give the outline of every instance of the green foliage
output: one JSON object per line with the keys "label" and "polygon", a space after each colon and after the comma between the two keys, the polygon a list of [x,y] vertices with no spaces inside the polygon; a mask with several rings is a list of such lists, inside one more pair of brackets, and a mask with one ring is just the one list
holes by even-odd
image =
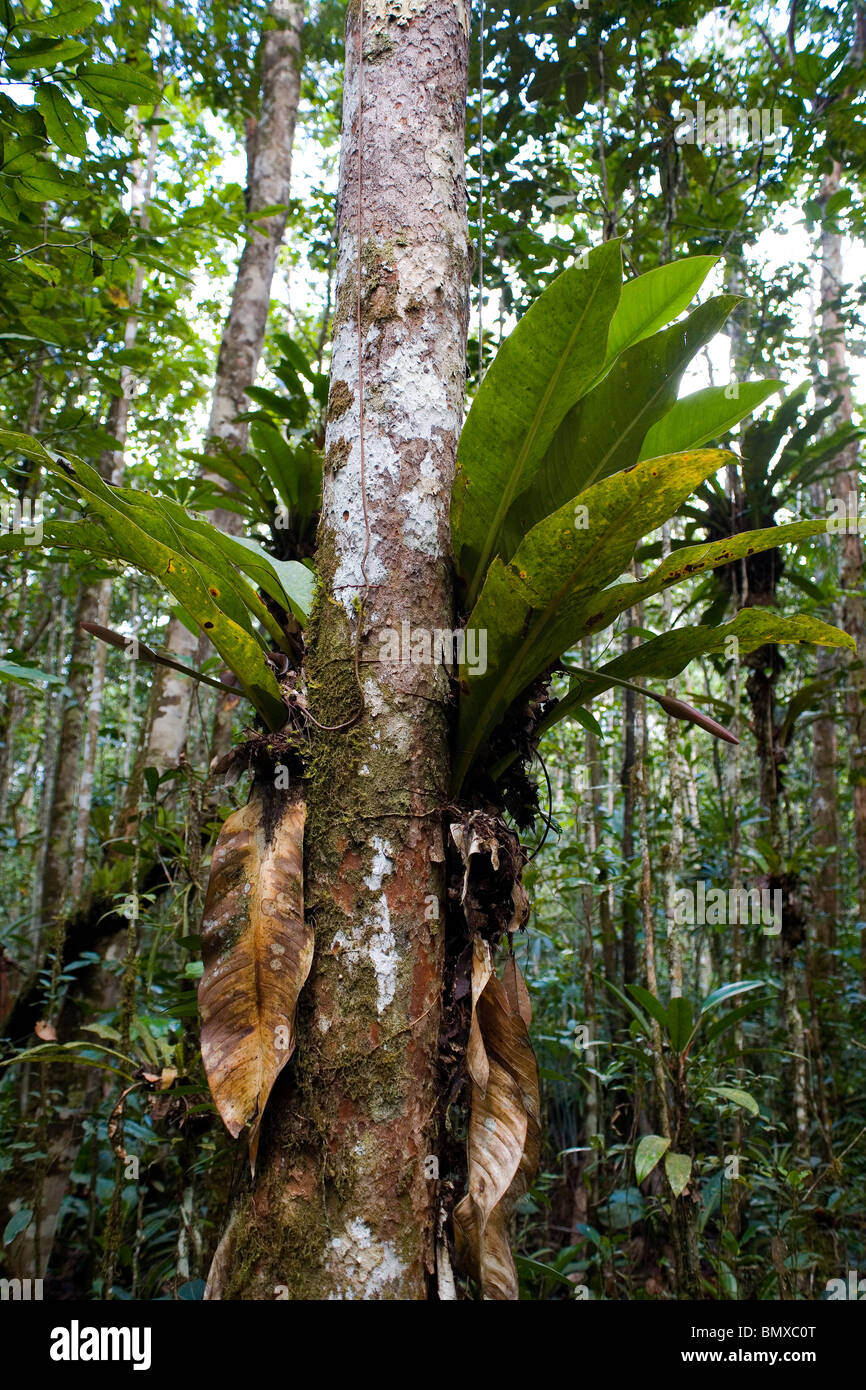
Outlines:
{"label": "green foliage", "polygon": [[[619,244],[607,243],[552,283],[502,346],[473,402],[461,439],[451,519],[457,567],[467,586],[468,629],[487,633],[487,668],[474,671],[464,662],[453,786],[457,791],[514,700],[585,636],[604,629],[622,608],[701,570],[732,560],[731,547],[675,556],[642,585],[616,585],[633,558],[639,541],[666,523],[731,456],[715,450],[649,456],[644,443],[675,409],[677,386],[690,359],[721,327],[737,300],[724,296],[701,305],[683,322],[647,337],[709,270],[709,261],[633,280],[621,319]],[[851,645],[846,636],[808,617],[788,628],[765,613],[756,623],[747,614],[738,631],[683,630],[620,658],[611,675],[677,674],[693,656],[724,648],[724,637],[739,636],[757,646],[772,639]],[[737,422],[778,384],[752,383],[736,404],[702,392],[678,412],[668,436],[693,443]],[[775,546],[782,535],[764,530],[738,537],[745,554]],[[825,520],[801,524],[797,537],[826,532]]]}
{"label": "green foliage", "polygon": [[[0,444],[33,458],[65,485],[60,491],[85,509],[81,522],[49,522],[45,530],[49,542],[61,548],[85,549],[92,555],[134,566],[162,582],[211,641],[241,682],[243,690],[272,729],[284,723],[284,709],[274,675],[265,662],[268,644],[252,624],[255,618],[278,646],[285,645],[284,632],[247,577],[254,579],[269,596],[303,621],[312,602],[313,578],[305,566],[293,561],[274,561],[255,541],[234,539],[169,500],[106,484],[94,469],[75,457],[55,458],[35,440],[0,431]],[[0,538],[5,549],[21,547],[21,538],[12,531]]]}

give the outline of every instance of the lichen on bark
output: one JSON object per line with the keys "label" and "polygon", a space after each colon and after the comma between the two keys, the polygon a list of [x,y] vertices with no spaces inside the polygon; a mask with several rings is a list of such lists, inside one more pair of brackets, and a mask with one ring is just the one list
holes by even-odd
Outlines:
{"label": "lichen on bark", "polygon": [[[274,1089],[264,1121],[255,1184],[238,1211],[214,1265],[208,1297],[425,1299],[431,1286],[437,1190],[425,1174],[425,1157],[436,1145],[439,1021],[443,971],[443,804],[448,784],[448,679],[443,667],[384,662],[379,634],[404,622],[431,630],[452,626],[449,504],[463,404],[468,291],[463,163],[467,54],[466,14],[451,0],[380,5],[365,9],[364,107],[359,121],[359,10],[348,13],[340,176],[337,286],[323,508],[316,559],[322,585],[306,638],[305,682],[309,705],[319,725],[307,766],[306,907],[317,937],[313,969],[298,1009],[298,1053]],[[358,241],[358,141],[364,142],[360,247]],[[361,354],[357,328],[359,270],[361,286]],[[360,452],[363,391],[364,467]]]}

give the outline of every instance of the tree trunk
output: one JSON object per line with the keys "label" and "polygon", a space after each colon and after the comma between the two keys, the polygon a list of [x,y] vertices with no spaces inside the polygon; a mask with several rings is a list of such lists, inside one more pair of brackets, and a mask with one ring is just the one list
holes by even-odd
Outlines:
{"label": "tree trunk", "polygon": [[[849,723],[849,775],[852,788],[858,919],[866,923],[866,665],[866,606],[862,595],[864,572],[863,548],[859,532],[846,528],[839,537],[843,627],[856,643],[858,660],[849,667],[846,700]],[[821,298],[822,346],[831,393],[842,396],[836,417],[839,424],[852,420],[852,385],[848,367],[844,321],[840,311],[840,300],[843,288],[842,238],[824,225],[821,238],[822,261]],[[855,440],[840,456],[839,472],[834,480],[835,496],[844,500],[859,496],[858,444]],[[822,182],[821,199],[826,200],[839,190],[842,166],[835,163]],[[863,968],[866,977],[866,932],[862,932]]]}
{"label": "tree trunk", "polygon": [[[232,300],[221,338],[205,446],[211,453],[244,451],[248,443],[249,423],[238,418],[250,409],[249,388],[254,384],[263,348],[277,258],[285,230],[290,192],[293,142],[299,102],[302,60],[301,41],[304,13],[303,0],[272,0],[267,16],[277,27],[264,29],[259,48],[261,99],[259,118],[247,121],[247,184],[251,228],[240,259]],[[173,765],[186,743],[193,692],[192,682],[164,667],[154,668],[148,724],[151,731],[138,758],[140,766],[155,766],[161,771]],[[189,636],[179,618],[171,617],[165,639],[165,649],[183,659],[190,653]],[[229,534],[241,534],[242,521],[238,514],[219,507],[208,518]],[[125,819],[129,820],[137,805],[132,788],[126,802]],[[284,208],[266,217],[257,216],[266,208]]]}
{"label": "tree trunk", "polygon": [[338,268],[324,499],[317,554],[324,587],[308,636],[310,699],[321,724],[351,724],[360,710],[356,668],[363,672],[363,716],[348,729],[318,735],[308,783],[306,904],[315,927],[316,953],[298,1019],[298,1051],[268,1103],[253,1191],[238,1210],[213,1263],[207,1296],[244,1298],[425,1299],[432,1285],[437,1183],[425,1175],[425,1156],[436,1153],[437,1055],[444,944],[442,803],[448,786],[447,683],[441,667],[380,662],[379,634],[407,619],[428,630],[451,626],[452,606],[448,512],[464,392],[468,271],[463,162],[469,15],[450,0],[430,0],[406,10],[350,7],[347,23],[339,197]]}
{"label": "tree trunk", "polygon": [[[591,860],[601,890],[597,897],[601,935],[603,968],[605,977],[615,983],[617,978],[617,947],[612,905],[612,891],[608,881],[608,871],[600,856],[605,828],[603,815],[601,790],[604,773],[601,762],[598,739],[591,729],[587,729],[584,736],[589,787],[591,813],[588,819]],[[591,668],[593,659],[592,639],[588,638],[583,641],[582,656],[584,668]]]}
{"label": "tree trunk", "polygon": [[[71,693],[64,706],[51,795],[51,807],[44,876],[44,912],[54,926],[57,973],[62,946],[65,906],[71,866],[71,851],[76,823],[75,804],[91,680],[93,637],[82,629],[81,624],[97,622],[106,605],[105,586],[111,581],[101,580],[82,585],[75,612],[67,684]],[[122,480],[133,378],[125,362],[120,370],[120,393],[112,400],[107,427],[117,446],[100,457],[100,472],[107,481],[116,486]],[[154,124],[151,128],[145,165],[137,165],[131,199],[131,214],[144,230],[148,224],[148,208],[152,195],[160,127]],[[138,328],[138,312],[144,290],[144,268],[138,264],[128,298],[130,309],[124,328],[124,350],[129,353],[135,346]],[[52,997],[52,1009],[58,1000]]]}
{"label": "tree trunk", "polygon": [[[634,691],[626,689],[624,693],[623,728],[623,761],[620,774],[620,781],[623,797],[622,830],[622,856],[624,868],[624,878],[622,894],[622,984],[637,983],[636,910],[636,877],[634,822],[635,816],[635,794],[634,783],[636,759],[636,738],[635,734],[636,698]],[[632,634],[627,631],[623,643],[624,653],[628,653],[634,645]],[[629,611],[629,624],[635,624],[634,610]]]}
{"label": "tree trunk", "polygon": [[[106,643],[96,642],[92,654],[93,665],[78,791],[75,833],[72,854],[72,867],[69,885],[69,899],[72,903],[78,900],[83,889],[87,862],[87,845],[97,760],[99,727],[101,718],[105,683],[107,648]],[[96,621],[103,626],[108,625],[111,590],[111,580],[105,580],[99,585]]]}
{"label": "tree trunk", "polygon": [[[304,13],[303,0],[272,0],[267,17],[276,27],[264,29],[259,48],[261,99],[259,119],[247,121],[247,181],[250,231],[242,253],[231,304],[221,340],[207,436],[207,445],[242,450],[246,447],[249,425],[238,417],[250,409],[249,388],[254,383],[262,351],[270,306],[273,276],[287,221],[292,165],[292,151],[299,100],[302,61],[301,41]],[[234,513],[216,513],[217,523],[230,530],[239,521]],[[265,218],[258,215],[267,208],[281,208]]]}
{"label": "tree trunk", "polygon": [[[682,790],[683,775],[678,744],[679,722],[669,716],[666,723],[666,743],[669,780],[668,786],[671,820],[670,841],[663,847],[661,857],[663,873],[666,927],[667,962],[671,998],[683,996],[682,950],[675,912],[677,881],[682,869],[684,842],[684,809]],[[672,626],[672,600],[670,590],[665,590],[662,597],[663,630],[668,631]],[[671,529],[669,522],[663,529],[663,556],[670,554]],[[671,681],[666,687],[666,694],[673,699],[677,694],[677,685]]]}

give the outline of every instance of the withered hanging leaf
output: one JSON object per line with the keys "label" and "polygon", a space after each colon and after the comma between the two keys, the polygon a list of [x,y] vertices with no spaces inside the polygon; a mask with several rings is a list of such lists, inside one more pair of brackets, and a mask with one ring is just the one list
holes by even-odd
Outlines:
{"label": "withered hanging leaf", "polygon": [[[478,1004],[478,1019],[488,1056],[505,1066],[518,1085],[528,1117],[540,1125],[540,1108],[537,1063],[529,1037],[527,1024],[519,1006],[513,1007],[505,983],[493,975]],[[525,991],[526,997],[523,1007],[528,1003],[528,992],[517,964],[513,961],[512,970],[515,977],[513,984],[517,1001]]]}
{"label": "withered hanging leaf", "polygon": [[484,1299],[511,1299],[517,1296],[516,1276],[507,1237],[507,1216],[502,1211],[492,1220],[517,1173],[526,1141],[527,1117],[518,1085],[507,1069],[491,1057],[486,1091],[483,1095],[477,1087],[473,1087],[468,1147],[469,1153],[469,1191],[453,1210],[457,1260],[478,1280]]}
{"label": "withered hanging leaf", "polygon": [[472,1006],[470,1029],[466,1058],[467,1069],[473,1082],[483,1095],[486,1091],[489,1073],[489,1064],[476,1013],[479,999],[493,972],[492,956],[489,943],[482,938],[476,936],[473,940],[473,951],[471,984]]}
{"label": "withered hanging leaf", "polygon": [[519,1015],[528,1029],[532,1020],[532,1010],[530,996],[523,977],[514,955],[510,954],[506,962],[502,978],[502,982],[511,1011]]}
{"label": "withered hanging leaf", "polygon": [[486,1090],[473,1083],[469,1141],[469,1191],[453,1211],[457,1261],[478,1280],[484,1299],[515,1300],[518,1296],[517,1276],[508,1238],[508,1222],[515,1201],[528,1190],[539,1159],[541,1146],[540,1109],[537,1066],[527,1031],[528,1018],[532,1018],[525,984],[513,956],[507,964],[505,982],[492,975],[478,1001],[476,1017],[489,1068]]}
{"label": "withered hanging leaf", "polygon": [[304,803],[296,800],[273,803],[274,793],[258,790],[244,808],[233,813],[224,824],[215,847],[202,924],[203,973],[198,993],[202,1024],[202,1054],[210,1088],[219,1113],[234,1138],[250,1122],[250,1162],[254,1171],[261,1117],[274,1082],[295,1049],[295,1006],[312,964],[314,933],[303,917],[303,855]]}
{"label": "withered hanging leaf", "polygon": [[527,891],[519,880],[515,879],[512,888],[511,896],[512,906],[512,914],[506,930],[510,935],[521,929],[527,924],[530,913],[530,901]]}

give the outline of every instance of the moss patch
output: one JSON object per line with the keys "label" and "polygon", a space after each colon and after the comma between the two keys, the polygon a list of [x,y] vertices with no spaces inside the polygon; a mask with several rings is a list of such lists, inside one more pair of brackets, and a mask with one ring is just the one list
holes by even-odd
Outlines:
{"label": "moss patch", "polygon": [[328,421],[337,421],[350,407],[353,400],[353,394],[344,380],[333,381],[330,387],[328,402]]}

